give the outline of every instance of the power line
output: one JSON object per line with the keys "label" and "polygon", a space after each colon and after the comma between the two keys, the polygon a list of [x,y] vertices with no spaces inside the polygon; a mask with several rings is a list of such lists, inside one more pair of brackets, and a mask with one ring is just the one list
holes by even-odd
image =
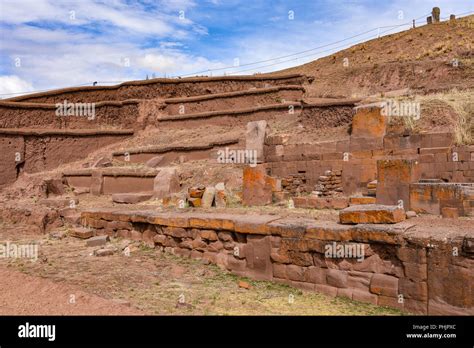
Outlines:
{"label": "power line", "polygon": [[[413,21],[406,23],[390,26],[377,27],[361,33],[327,44],[302,51],[286,55],[248,63],[237,66],[232,66],[220,68],[204,70],[192,73],[174,76],[175,77],[182,77],[193,76],[204,73],[224,70],[229,69],[234,69],[273,61],[286,58],[294,57],[294,58],[254,68],[235,71],[228,74],[230,75],[234,75],[238,73],[255,70],[260,68],[269,67],[300,59],[311,57],[316,55],[322,53],[343,47],[347,45],[360,43],[373,37],[365,38],[364,41],[350,42],[346,44],[321,51],[315,52],[311,54],[299,57],[295,57],[305,53],[311,52],[318,49],[327,47],[368,34],[376,30],[379,30],[383,28],[392,28],[387,30],[377,33],[378,38],[382,34],[393,30],[393,29],[412,24]],[[30,93],[34,93],[45,92],[57,89],[58,88],[50,89],[31,91],[12,93],[8,93],[0,94],[0,96],[15,95]],[[422,19],[424,19],[432,13],[429,13],[414,19],[415,23]],[[98,81],[98,83],[121,83],[127,81]],[[90,85],[93,83],[89,82],[66,88],[80,87]],[[458,17],[474,13],[474,11],[470,11],[455,15]]]}

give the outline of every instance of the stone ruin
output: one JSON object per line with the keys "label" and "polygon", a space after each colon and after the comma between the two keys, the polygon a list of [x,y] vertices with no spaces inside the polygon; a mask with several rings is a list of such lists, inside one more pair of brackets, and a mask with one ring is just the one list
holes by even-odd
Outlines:
{"label": "stone ruin", "polygon": [[[238,275],[287,284],[294,287],[421,314],[474,315],[472,287],[474,274],[474,224],[467,230],[451,231],[448,236],[441,229],[424,224],[418,215],[441,216],[455,224],[461,217],[471,222],[474,212],[474,145],[456,146],[451,133],[396,133],[390,128],[379,104],[361,104],[359,100],[340,100],[322,103],[303,102],[308,77],[300,75],[252,76],[145,80],[109,87],[97,86],[65,89],[23,96],[0,102],[0,182],[8,196],[2,203],[0,220],[14,222],[22,221],[38,227],[38,233],[47,233],[62,225],[69,226],[71,236],[84,239],[92,246],[101,246],[94,255],[105,257],[111,253],[103,247],[109,238],[126,238],[180,256],[206,260]],[[120,146],[149,129],[158,129],[164,135],[198,127],[230,125],[241,132],[231,139],[224,132],[219,139],[204,143]],[[287,134],[288,129],[277,128],[281,121],[315,130],[343,123],[351,126],[351,133],[342,139],[310,142]],[[54,170],[60,166],[59,175],[51,178],[44,174],[44,181],[29,188],[27,193],[39,199],[32,205],[19,207],[14,204],[16,197],[8,191],[25,176]],[[56,117],[53,105],[66,99],[71,102],[95,102],[95,119]],[[230,168],[238,173],[238,184],[221,176],[213,178],[184,171],[186,164],[196,167],[200,162],[209,167]],[[337,220],[287,215],[294,209],[305,214],[316,210],[337,212]],[[108,207],[83,206],[83,197],[107,197]],[[281,210],[271,214],[248,214],[245,209],[267,205]],[[94,161],[86,161],[87,155],[106,148],[109,154]],[[337,254],[353,246],[358,247],[358,255]],[[229,207],[239,207],[241,212],[230,212]]]}

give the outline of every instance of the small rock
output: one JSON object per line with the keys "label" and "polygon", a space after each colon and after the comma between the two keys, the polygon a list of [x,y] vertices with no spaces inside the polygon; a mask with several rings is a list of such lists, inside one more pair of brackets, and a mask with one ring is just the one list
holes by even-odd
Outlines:
{"label": "small rock", "polygon": [[109,256],[114,254],[115,250],[110,248],[102,248],[104,249],[99,249],[94,251],[94,255],[97,256],[101,257],[104,256]]}
{"label": "small rock", "polygon": [[407,211],[406,214],[407,219],[413,218],[417,217],[417,213],[414,211]]}
{"label": "small rock", "polygon": [[248,283],[244,281],[239,281],[238,286],[240,287],[238,288],[243,288],[248,290],[249,289],[251,288],[251,285]]}
{"label": "small rock", "polygon": [[101,236],[97,236],[90,238],[87,240],[86,241],[86,246],[91,247],[100,246],[104,245],[110,240],[109,236],[105,235]]}
{"label": "small rock", "polygon": [[94,163],[93,167],[97,168],[110,167],[113,165],[111,159],[107,157],[104,156],[99,159]]}
{"label": "small rock", "polygon": [[93,237],[93,235],[94,233],[92,229],[81,227],[77,227],[79,228],[75,228],[69,231],[69,236],[70,236],[82,239],[87,239]]}

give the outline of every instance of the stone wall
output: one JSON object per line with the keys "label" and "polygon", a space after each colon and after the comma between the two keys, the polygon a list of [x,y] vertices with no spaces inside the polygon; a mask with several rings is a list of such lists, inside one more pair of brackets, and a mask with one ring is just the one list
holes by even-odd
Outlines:
{"label": "stone wall", "polygon": [[441,215],[444,208],[451,208],[456,210],[458,216],[474,216],[474,184],[431,183],[415,183],[410,185],[410,209],[411,209],[417,212]]}
{"label": "stone wall", "polygon": [[260,88],[269,86],[288,85],[300,85],[308,79],[302,75],[294,74],[291,75],[273,76],[245,76],[203,77],[179,79],[164,79],[160,78],[156,79],[125,82],[119,85],[109,86],[97,86],[79,87],[60,89],[52,91],[32,94],[8,99],[8,101],[15,101],[41,103],[55,103],[62,102],[66,99],[70,102],[83,102],[118,101],[130,99],[142,99],[165,98],[202,95],[206,94],[230,92],[240,90],[247,90],[251,88]]}
{"label": "stone wall", "polygon": [[117,129],[122,128],[139,129],[143,128],[145,120],[141,121],[140,115],[144,116],[148,112],[140,104],[138,100],[127,100],[125,101],[108,101],[96,103],[94,107],[94,117],[80,116],[58,116],[56,113],[57,108],[55,104],[49,104],[29,103],[0,101],[0,128],[21,128],[50,129],[104,129],[102,128]]}
{"label": "stone wall", "polygon": [[122,141],[128,137],[133,135],[133,131],[46,131],[24,130],[26,129],[6,130],[0,130],[0,145],[2,150],[0,156],[0,186],[13,183],[22,172],[33,173],[53,169],[60,165],[82,159],[90,153],[100,148],[116,142]]}
{"label": "stone wall", "polygon": [[[474,275],[474,250],[472,237],[464,237],[465,233],[448,237],[431,233],[430,238],[421,237],[425,231],[413,226],[409,229],[401,223],[396,225],[340,225],[333,222],[285,218],[273,215],[244,215],[189,213],[162,213],[154,211],[127,212],[119,210],[95,210],[82,212],[82,225],[93,229],[98,236],[105,234],[142,241],[148,245],[181,256],[207,260],[238,275],[283,283],[303,289],[399,309],[420,314],[443,314],[474,315],[472,287]],[[359,249],[358,253],[339,255],[328,252],[343,247],[347,251]]]}
{"label": "stone wall", "polygon": [[281,178],[304,172],[307,180],[304,189],[308,185],[313,187],[318,183],[318,179],[328,170],[335,171],[342,170],[342,178],[343,192],[348,195],[357,192],[367,194],[367,184],[371,181],[377,179],[377,161],[402,159],[419,161],[420,179],[440,179],[451,182],[474,182],[474,146],[454,146],[451,133],[432,133],[406,136],[387,135],[381,138],[356,138],[349,136],[343,140],[310,144],[285,144],[283,138],[278,136],[267,138],[265,149],[265,159],[271,175]]}

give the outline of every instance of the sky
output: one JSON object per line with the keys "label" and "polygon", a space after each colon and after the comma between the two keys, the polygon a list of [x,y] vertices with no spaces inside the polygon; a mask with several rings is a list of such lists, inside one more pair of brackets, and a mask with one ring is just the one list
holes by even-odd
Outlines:
{"label": "sky", "polygon": [[113,84],[125,81],[157,77],[172,77],[194,75],[215,75],[247,74],[272,71],[302,64],[372,38],[409,28],[413,19],[420,25],[424,24],[433,6],[441,7],[441,17],[474,12],[474,0],[269,0],[31,0],[0,0],[0,99],[29,92],[74,86],[98,84]]}

